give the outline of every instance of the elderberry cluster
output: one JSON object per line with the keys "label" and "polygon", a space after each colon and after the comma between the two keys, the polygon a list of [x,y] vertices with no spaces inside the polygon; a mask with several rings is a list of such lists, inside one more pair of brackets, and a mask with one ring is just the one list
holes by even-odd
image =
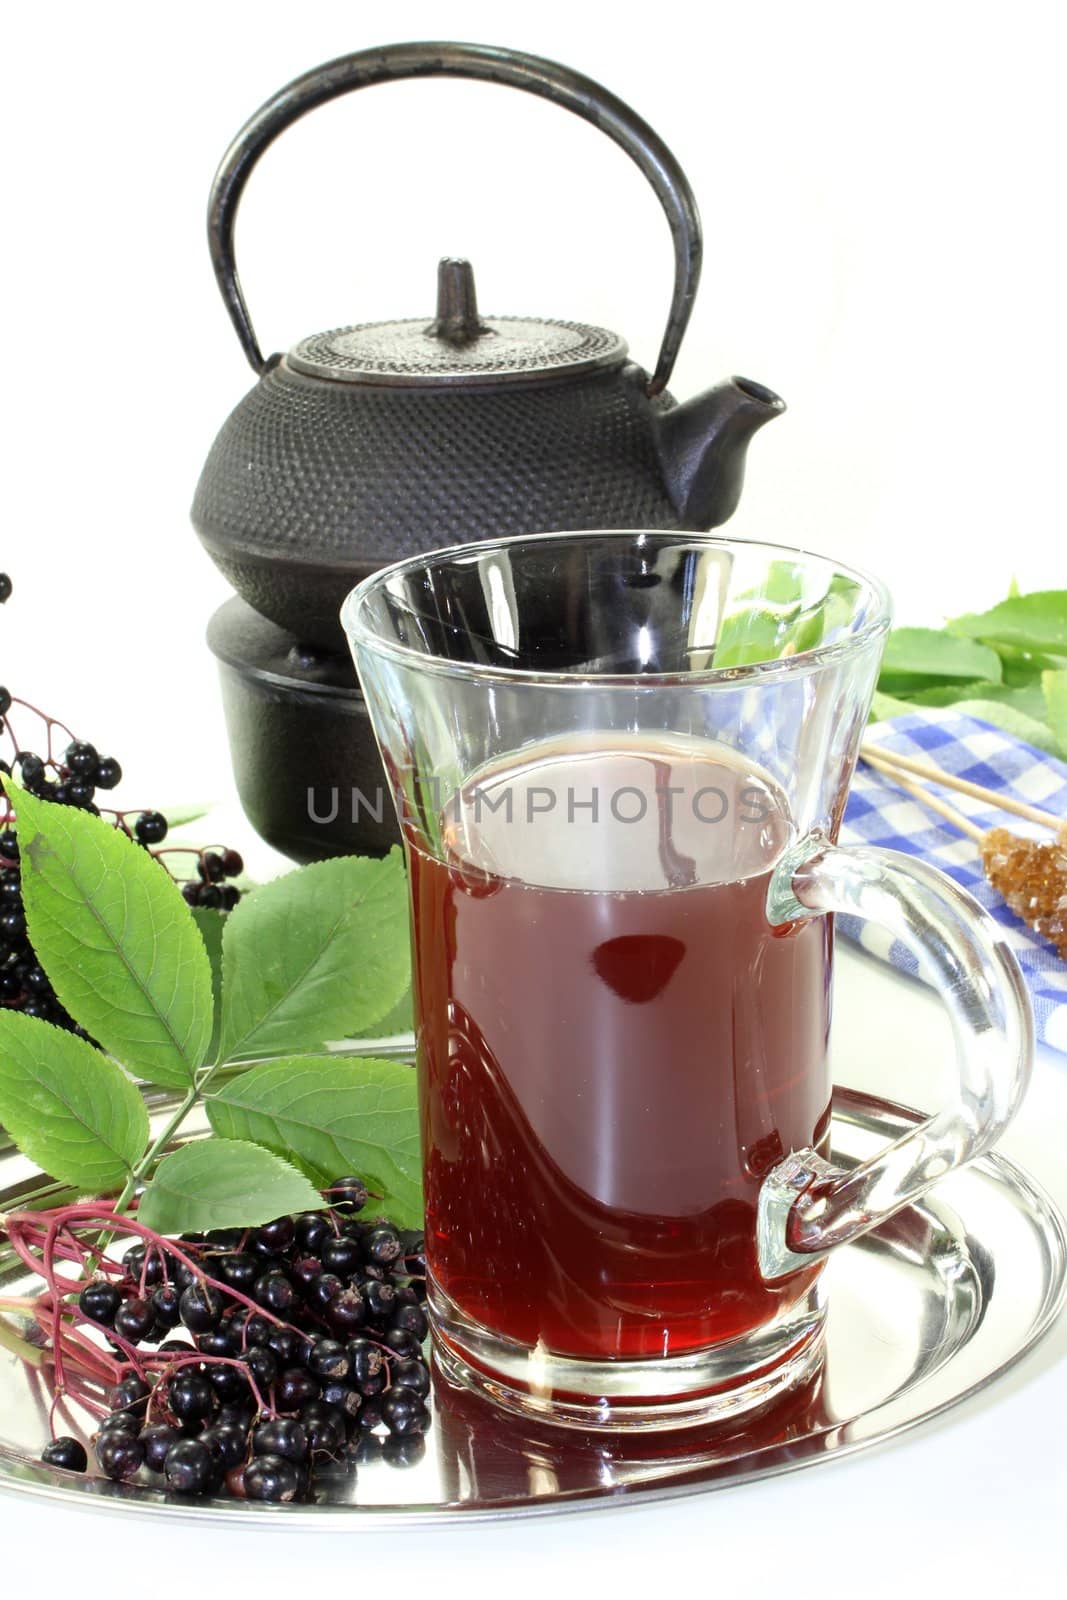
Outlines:
{"label": "elderberry cluster", "polygon": [[[225,1494],[261,1502],[312,1498],[317,1476],[380,1456],[395,1465],[411,1465],[424,1452],[430,1373],[422,1350],[428,1329],[423,1307],[425,1271],[422,1236],[360,1216],[369,1196],[360,1179],[346,1176],[329,1187],[330,1210],[283,1217],[255,1230],[214,1232],[178,1241],[197,1270],[162,1250],[136,1243],[123,1257],[123,1278],[99,1277],[82,1290],[78,1306],[84,1319],[109,1333],[115,1348],[158,1346],[133,1360],[107,1398],[111,1409],[95,1440],[96,1461],[107,1476],[125,1482],[155,1474],[169,1492],[184,1495]],[[57,1466],[86,1470],[85,1450],[78,1440],[63,1438],[50,1443],[42,1458]]]}
{"label": "elderberry cluster", "polygon": [[[231,880],[243,873],[243,860],[235,849],[159,849],[168,834],[168,819],[157,810],[117,811],[101,807],[102,796],[120,783],[123,769],[113,756],[100,754],[93,744],[73,737],[65,725],[0,686],[0,734],[6,737],[9,760],[0,759],[0,773],[16,773],[24,789],[37,798],[102,815],[153,854],[169,872],[171,856],[183,867],[194,856],[196,876],[182,884],[182,892],[188,904],[230,912],[240,899],[240,890]],[[0,1005],[53,1023],[85,1037],[56,996],[26,934],[14,816],[0,794]],[[19,737],[31,717],[42,729],[43,755],[19,743]],[[8,574],[0,572],[0,605],[10,597],[13,588]]]}

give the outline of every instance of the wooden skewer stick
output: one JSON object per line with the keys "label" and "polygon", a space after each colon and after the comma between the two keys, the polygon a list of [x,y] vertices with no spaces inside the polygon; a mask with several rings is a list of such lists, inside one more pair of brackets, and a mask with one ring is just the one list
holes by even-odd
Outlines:
{"label": "wooden skewer stick", "polygon": [[913,782],[897,768],[875,757],[866,748],[862,754],[868,765],[891,780],[929,810],[939,815],[960,831],[978,842],[983,839],[985,831],[962,813],[918,784]]}
{"label": "wooden skewer stick", "polygon": [[933,763],[901,755],[883,748],[866,740],[861,747],[861,758],[873,765],[877,760],[884,767],[891,766],[980,800],[990,806],[1016,815],[1050,828],[1056,833],[1066,820],[1051,813],[946,772]]}

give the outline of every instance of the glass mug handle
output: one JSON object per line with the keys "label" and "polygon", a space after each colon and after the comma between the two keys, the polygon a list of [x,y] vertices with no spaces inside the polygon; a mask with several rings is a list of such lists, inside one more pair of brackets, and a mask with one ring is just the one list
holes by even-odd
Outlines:
{"label": "glass mug handle", "polygon": [[768,894],[767,913],[772,926],[838,911],[881,924],[915,956],[923,973],[939,991],[949,1013],[956,1044],[960,1077],[959,1092],[953,1103],[873,1157],[848,1170],[833,1166],[811,1148],[791,1153],[768,1174],[760,1191],[757,1222],[758,1260],[764,1279],[772,1280],[822,1259],[835,1247],[856,1238],[920,1197],[946,1173],[991,1147],[1011,1121],[1026,1090],[1033,1059],[1033,1018],[1022,974],[995,921],[956,883],[922,862],[896,852],[872,847],[838,847],[816,832],[795,844],[777,863]]}

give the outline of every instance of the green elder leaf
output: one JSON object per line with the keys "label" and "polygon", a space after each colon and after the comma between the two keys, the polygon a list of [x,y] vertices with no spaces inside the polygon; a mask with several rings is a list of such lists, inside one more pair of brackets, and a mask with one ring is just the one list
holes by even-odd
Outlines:
{"label": "green elder leaf", "polygon": [[916,707],[909,701],[877,691],[873,694],[871,710],[869,718],[870,722],[886,721],[898,716],[914,714]]}
{"label": "green elder leaf", "polygon": [[883,691],[891,693],[905,686],[920,687],[928,680],[956,679],[999,682],[1002,675],[1001,659],[995,650],[971,638],[957,637],[944,631],[925,628],[902,627],[892,630],[888,637],[882,661],[879,684]]}
{"label": "green elder leaf", "polygon": [[410,964],[406,891],[401,852],[395,848],[386,859],[341,857],[308,866],[263,886],[228,914],[222,942],[222,1012],[220,1057],[227,1060],[297,1054],[318,1049],[330,1040],[358,1035],[394,1008],[410,982]]}
{"label": "green elder leaf", "polygon": [[1067,669],[1056,671],[1047,671],[1042,674],[1042,688],[1048,722],[1060,755],[1067,759]]}
{"label": "green elder leaf", "polygon": [[289,1163],[256,1144],[228,1138],[209,1138],[185,1144],[161,1161],[138,1203],[138,1220],[156,1232],[170,1234],[233,1227],[255,1227],[286,1214],[323,1208],[325,1202],[306,1176]]}
{"label": "green elder leaf", "polygon": [[222,940],[226,914],[216,909],[207,907],[192,907],[191,912],[204,944],[208,957],[211,975],[213,1000],[213,1028],[206,1059],[213,1060],[217,1051],[221,1025]]}
{"label": "green elder leaf", "polygon": [[423,1215],[416,1077],[412,1067],[393,1061],[369,1058],[356,1061],[325,1057],[304,1057],[272,1062],[249,1069],[226,1082],[207,1099],[208,1116],[217,1135],[250,1140],[276,1152],[285,1152],[323,1186],[344,1173],[355,1172],[382,1198],[382,1209],[401,1226],[421,1226]]}
{"label": "green elder leaf", "polygon": [[951,620],[948,625],[952,633],[969,638],[1012,645],[1029,652],[1067,656],[1067,590],[1050,590],[1012,596],[984,613],[965,615]]}
{"label": "green elder leaf", "polygon": [[958,705],[962,701],[994,701],[1010,706],[1039,721],[1045,720],[1045,702],[1040,683],[1018,686],[977,681],[965,683],[945,683],[920,690],[907,697],[914,706],[942,707]]}
{"label": "green elder leaf", "polygon": [[1046,670],[1059,670],[1063,665],[1063,660],[1055,656],[1028,651],[1014,645],[994,641],[993,645],[1001,659],[1004,684],[1012,687],[1040,685],[1041,674]]}
{"label": "green elder leaf", "polygon": [[8,1010],[0,1010],[0,1118],[21,1152],[62,1184],[99,1195],[122,1187],[132,1168],[144,1154],[149,1138],[148,1114],[139,1090],[120,1068],[94,1047],[63,1028]]}
{"label": "green elder leaf", "polygon": [[212,1032],[213,1008],[210,966],[202,939],[175,882],[145,849],[91,813],[39,800],[5,778],[5,788],[17,814],[23,896],[30,939],[61,1003],[102,1047],[149,1081],[168,1086],[186,1086],[205,1060]]}

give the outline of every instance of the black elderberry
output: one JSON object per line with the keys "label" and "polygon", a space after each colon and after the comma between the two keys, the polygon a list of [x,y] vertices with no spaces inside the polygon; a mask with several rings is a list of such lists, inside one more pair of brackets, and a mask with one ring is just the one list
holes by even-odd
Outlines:
{"label": "black elderberry", "polygon": [[254,1297],[260,1305],[278,1315],[284,1315],[290,1312],[296,1301],[296,1292],[287,1278],[281,1272],[270,1272],[259,1278],[254,1286]]}
{"label": "black elderberry", "polygon": [[84,778],[90,778],[95,774],[99,761],[98,752],[92,744],[84,741],[75,741],[68,746],[64,754],[63,763],[68,770]]}
{"label": "black elderberry", "polygon": [[365,1397],[358,1418],[359,1427],[363,1432],[367,1433],[380,1426],[383,1421],[380,1400],[376,1397]]}
{"label": "black elderberry", "polygon": [[381,1334],[382,1342],[401,1359],[409,1359],[419,1355],[422,1342],[406,1329],[391,1325]]}
{"label": "black elderberry", "polygon": [[122,1259],[122,1264],[127,1276],[139,1287],[142,1283],[147,1287],[154,1287],[161,1283],[164,1277],[164,1263],[158,1251],[153,1250],[150,1254],[143,1243],[138,1243],[126,1251]]}
{"label": "black elderberry", "polygon": [[344,1236],[327,1239],[321,1249],[321,1259],[324,1270],[346,1279],[358,1271],[362,1262],[362,1252],[357,1242]]}
{"label": "black elderberry", "polygon": [[360,1381],[357,1385],[362,1396],[368,1400],[381,1394],[385,1391],[387,1383],[387,1374],[384,1368],[378,1372]]}
{"label": "black elderberry", "polygon": [[181,893],[186,903],[192,907],[200,906],[200,886],[198,882],[191,880],[184,882],[181,886]]}
{"label": "black elderberry", "polygon": [[19,861],[19,849],[16,831],[10,828],[0,830],[0,854],[9,861]]}
{"label": "black elderberry", "polygon": [[122,1302],[122,1297],[116,1286],[101,1279],[88,1284],[81,1292],[78,1301],[79,1308],[84,1316],[104,1326],[112,1326],[117,1311]]}
{"label": "black elderberry", "polygon": [[0,604],[4,604],[10,597],[13,591],[13,585],[10,576],[6,573],[0,571]]}
{"label": "black elderberry", "polygon": [[331,1380],[323,1385],[321,1400],[324,1405],[336,1410],[348,1421],[353,1420],[359,1412],[362,1402],[362,1397],[358,1390],[354,1389],[344,1380]]}
{"label": "black elderberry", "polygon": [[127,1481],[136,1476],[144,1461],[144,1447],[138,1437],[117,1429],[111,1429],[101,1432],[96,1441],[95,1452],[97,1461],[104,1473],[115,1481]]}
{"label": "black elderberry", "polygon": [[255,1407],[253,1402],[232,1402],[221,1405],[214,1423],[219,1426],[233,1426],[241,1429],[246,1435],[255,1415]]}
{"label": "black elderberry", "polygon": [[420,1398],[409,1389],[394,1389],[383,1395],[381,1402],[382,1417],[391,1433],[402,1435],[425,1432],[430,1424],[430,1413]]}
{"label": "black elderberry", "polygon": [[346,1338],[360,1329],[366,1322],[368,1306],[359,1288],[350,1287],[345,1289],[328,1303],[325,1313],[326,1321],[333,1332],[342,1338]]}
{"label": "black elderberry", "polygon": [[303,1368],[295,1367],[284,1370],[276,1381],[274,1392],[276,1403],[279,1410],[288,1412],[300,1410],[307,1402],[319,1397],[320,1387],[317,1381]]}
{"label": "black elderberry", "polygon": [[430,1376],[428,1368],[423,1361],[415,1359],[397,1361],[391,1369],[391,1386],[392,1390],[409,1389],[421,1397],[425,1397],[430,1391]]}
{"label": "black elderberry", "polygon": [[231,1354],[229,1333],[226,1327],[224,1325],[196,1336],[196,1348],[207,1356],[222,1357],[227,1357]]}
{"label": "black elderberry", "polygon": [[398,1468],[408,1468],[417,1464],[425,1456],[427,1445],[422,1432],[411,1432],[404,1434],[391,1434],[382,1442],[381,1457],[389,1465]]}
{"label": "black elderberry", "polygon": [[198,872],[204,881],[210,883],[218,883],[225,875],[221,855],[209,851],[201,855],[198,864]]}
{"label": "black elderberry", "polygon": [[402,1303],[395,1306],[392,1317],[391,1327],[404,1329],[413,1334],[420,1344],[426,1337],[428,1332],[428,1324],[425,1314],[417,1304]]}
{"label": "black elderberry", "polygon": [[75,1438],[68,1436],[61,1436],[52,1440],[43,1450],[41,1458],[44,1464],[70,1471],[79,1472],[86,1471],[88,1464],[87,1452],[83,1444]]}
{"label": "black elderberry", "polygon": [[12,698],[9,691],[6,687],[0,686],[0,717],[5,716],[10,709],[12,702]]}
{"label": "black elderberry", "polygon": [[217,1422],[200,1434],[200,1440],[208,1449],[217,1467],[223,1471],[228,1471],[243,1461],[247,1452],[248,1440],[247,1430],[237,1426]]}
{"label": "black elderberry", "polygon": [[363,1248],[366,1259],[378,1265],[389,1265],[401,1254],[402,1246],[399,1234],[393,1227],[383,1225],[373,1228],[363,1241]]}
{"label": "black elderberry", "polygon": [[46,781],[46,771],[45,764],[41,757],[32,752],[19,752],[14,759],[19,764],[23,785],[32,793],[36,793],[39,786]]}
{"label": "black elderberry", "polygon": [[252,1378],[262,1391],[276,1382],[279,1368],[275,1357],[267,1346],[253,1346],[247,1350],[242,1358]]}
{"label": "black elderberry", "polygon": [[250,1397],[251,1391],[247,1380],[236,1366],[226,1364],[210,1363],[207,1369],[206,1375],[219,1402],[227,1405],[236,1403]]}
{"label": "black elderberry", "polygon": [[328,1307],[343,1291],[346,1285],[334,1274],[323,1272],[310,1282],[305,1291],[306,1302],[312,1309],[320,1313],[325,1312]]}
{"label": "black elderberry", "polygon": [[177,1372],[169,1382],[167,1399],[171,1411],[183,1422],[204,1419],[213,1412],[215,1401],[213,1388],[206,1378],[191,1367]]}
{"label": "black elderberry", "polygon": [[258,1314],[242,1306],[229,1318],[227,1324],[232,1352],[241,1356],[247,1349],[259,1346],[263,1347],[267,1346],[274,1325]]}
{"label": "black elderberry", "polygon": [[248,1231],[242,1228],[217,1228],[200,1235],[187,1234],[182,1236],[188,1243],[210,1245],[215,1251],[232,1251],[240,1249]]}
{"label": "black elderberry", "polygon": [[294,1418],[276,1418],[260,1424],[253,1432],[251,1440],[253,1455],[258,1456],[278,1456],[298,1464],[306,1460],[308,1452],[307,1436],[303,1425]]}
{"label": "black elderberry", "polygon": [[143,1419],[132,1411],[117,1411],[104,1418],[100,1425],[99,1436],[109,1433],[124,1433],[132,1437],[137,1437],[142,1429]]}
{"label": "black elderberry", "polygon": [[231,878],[239,876],[244,871],[244,864],[243,859],[239,852],[231,848],[223,851],[221,857],[224,876]]}
{"label": "black elderberry", "polygon": [[165,1284],[157,1288],[152,1295],[151,1304],[157,1324],[164,1329],[170,1330],[176,1328],[181,1321],[180,1306],[180,1293],[174,1284]]}
{"label": "black elderberry", "polygon": [[391,1317],[396,1296],[396,1290],[392,1284],[370,1280],[364,1286],[363,1292],[370,1315],[376,1320],[381,1321]]}
{"label": "black elderberry", "polygon": [[116,787],[122,778],[122,769],[118,761],[112,757],[104,757],[99,760],[95,774],[95,782],[97,789],[110,790]]}
{"label": "black elderberry", "polygon": [[0,933],[6,939],[13,942],[22,938],[26,930],[25,917],[21,910],[9,909],[0,914]]}
{"label": "black elderberry", "polygon": [[301,1477],[297,1466],[281,1457],[267,1455],[253,1458],[243,1470],[243,1486],[245,1497],[251,1501],[274,1502],[291,1502],[300,1491]]}
{"label": "black elderberry", "polygon": [[229,1286],[243,1292],[247,1292],[260,1274],[262,1269],[259,1261],[247,1251],[237,1251],[221,1254],[214,1263],[213,1274]]}
{"label": "black elderberry", "polygon": [[66,786],[66,795],[67,801],[70,805],[81,808],[86,808],[92,803],[95,791],[93,785],[83,781],[71,781]]}
{"label": "black elderberry", "polygon": [[366,1204],[368,1197],[367,1187],[358,1176],[346,1175],[334,1179],[324,1195],[334,1209],[356,1214]]}
{"label": "black elderberry", "polygon": [[348,1352],[344,1345],[335,1340],[325,1338],[315,1342],[309,1349],[307,1360],[307,1366],[312,1375],[321,1380],[346,1378],[350,1369],[350,1360]]}
{"label": "black elderberry", "polygon": [[158,811],[146,811],[139,815],[134,824],[134,833],[139,843],[146,846],[153,846],[161,843],[167,835],[168,827],[166,818]]}
{"label": "black elderberry", "polygon": [[155,1423],[145,1428],[139,1437],[144,1451],[144,1464],[153,1472],[161,1472],[168,1452],[181,1436],[176,1428],[166,1423]]}
{"label": "black elderberry", "polygon": [[215,1474],[211,1454],[207,1446],[199,1439],[182,1439],[171,1446],[166,1455],[164,1466],[164,1476],[167,1489],[180,1494],[203,1494],[212,1483]]}
{"label": "black elderberry", "polygon": [[292,1244],[295,1236],[295,1224],[292,1216],[286,1215],[265,1224],[256,1230],[253,1240],[256,1245],[262,1245],[271,1251],[284,1251]]}
{"label": "black elderberry", "polygon": [[175,1261],[170,1268],[171,1279],[180,1293],[200,1281],[198,1274],[190,1265],[183,1261]]}
{"label": "black elderberry", "polygon": [[313,1457],[334,1457],[341,1451],[345,1442],[345,1426],[338,1408],[321,1405],[321,1409],[312,1410],[310,1406],[303,1411],[301,1416],[307,1439],[309,1454]]}
{"label": "black elderberry", "polygon": [[296,1365],[301,1361],[309,1341],[300,1337],[293,1329],[275,1326],[271,1328],[266,1347],[282,1367]]}
{"label": "black elderberry", "polygon": [[361,1384],[367,1380],[375,1377],[381,1372],[384,1360],[381,1348],[365,1339],[354,1339],[348,1343],[351,1376],[354,1382]]}
{"label": "black elderberry", "polygon": [[131,1344],[136,1345],[149,1336],[155,1325],[155,1314],[150,1302],[137,1295],[124,1301],[115,1314],[113,1326],[116,1334]]}
{"label": "black elderberry", "polygon": [[180,1306],[182,1323],[193,1333],[205,1333],[217,1327],[222,1317],[223,1305],[218,1291],[211,1285],[201,1280],[189,1286],[181,1295]]}
{"label": "black elderberry", "polygon": [[198,886],[195,904],[208,909],[222,910],[222,892],[217,886],[203,883]]}
{"label": "black elderberry", "polygon": [[233,910],[241,898],[240,892],[234,885],[224,885],[219,888],[219,909],[227,912]]}
{"label": "black elderberry", "polygon": [[327,1238],[332,1237],[332,1231],[327,1217],[321,1212],[306,1212],[298,1215],[295,1219],[295,1241],[300,1251],[307,1255],[316,1255]]}
{"label": "black elderberry", "polygon": [[128,1410],[140,1414],[144,1413],[150,1393],[148,1385],[135,1375],[131,1374],[110,1388],[107,1395],[107,1400],[112,1412]]}
{"label": "black elderberry", "polygon": [[306,1296],[309,1289],[315,1280],[322,1275],[322,1262],[315,1256],[301,1256],[290,1266],[290,1276],[294,1284],[301,1293]]}

